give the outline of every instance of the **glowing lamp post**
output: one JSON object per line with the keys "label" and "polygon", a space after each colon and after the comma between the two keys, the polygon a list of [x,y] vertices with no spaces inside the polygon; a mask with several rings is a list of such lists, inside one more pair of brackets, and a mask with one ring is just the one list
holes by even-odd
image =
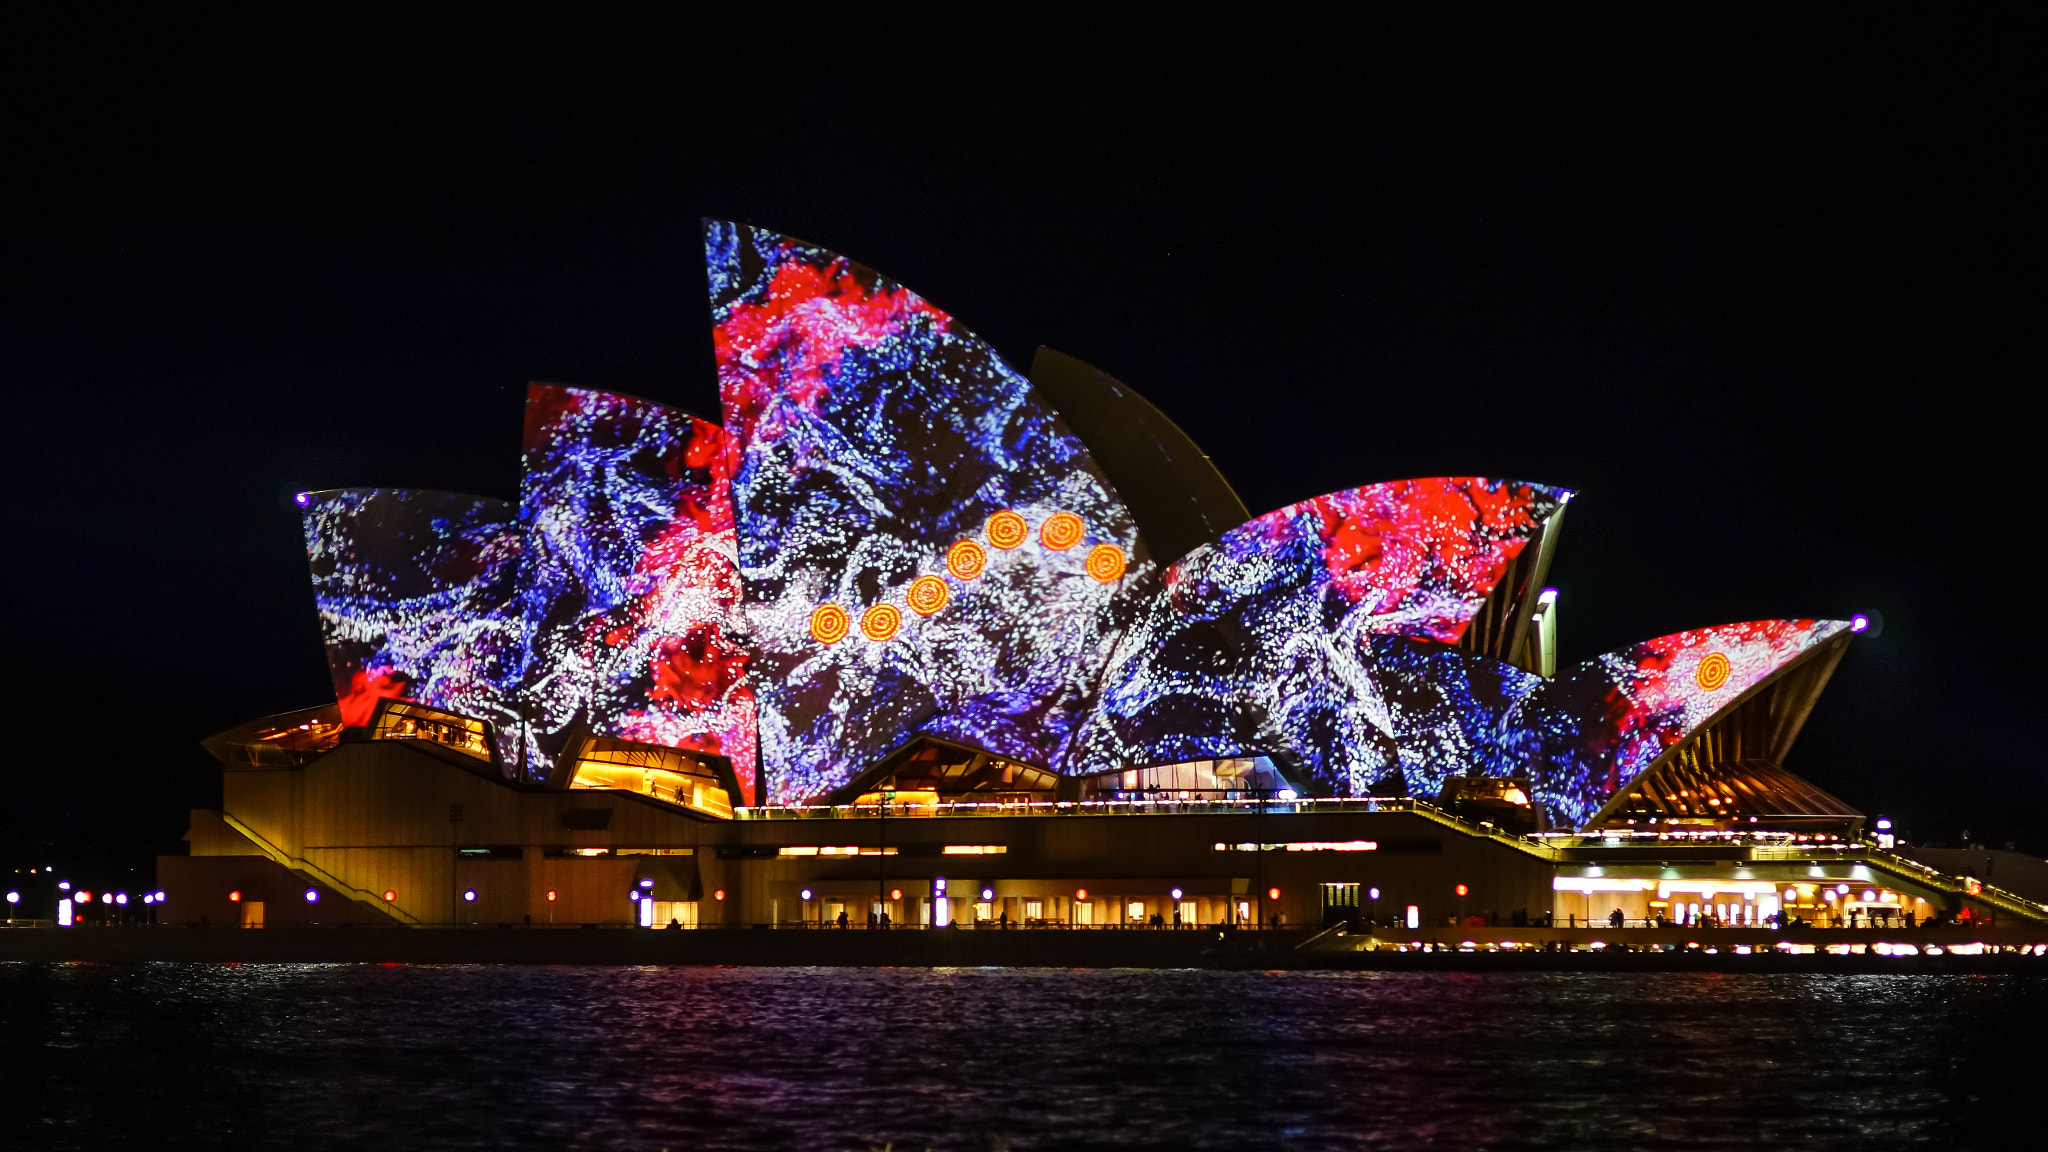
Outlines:
{"label": "glowing lamp post", "polygon": [[20,892],[11,890],[6,893],[6,899],[9,906],[8,912],[8,916],[10,923],[15,917],[15,913],[20,900]]}

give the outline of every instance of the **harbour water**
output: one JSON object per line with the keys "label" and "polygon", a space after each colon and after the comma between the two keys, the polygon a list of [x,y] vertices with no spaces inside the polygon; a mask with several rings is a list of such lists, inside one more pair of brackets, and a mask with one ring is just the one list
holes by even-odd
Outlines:
{"label": "harbour water", "polygon": [[917,969],[11,963],[0,965],[0,1052],[6,1057],[0,1144],[13,1148],[456,1149],[908,1149],[1733,1148],[2035,1147],[2048,980],[2032,976]]}

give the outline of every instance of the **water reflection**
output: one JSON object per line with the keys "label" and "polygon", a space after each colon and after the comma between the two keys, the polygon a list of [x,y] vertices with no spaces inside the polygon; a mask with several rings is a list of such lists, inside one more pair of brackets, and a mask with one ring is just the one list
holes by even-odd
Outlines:
{"label": "water reflection", "polygon": [[2048,1019],[2048,983],[2021,977],[920,970],[208,965],[0,965],[10,1133],[30,1147],[503,1148],[989,1148],[992,1135],[1016,1148],[1635,1147],[1951,1147],[1995,1143],[1999,1117],[2028,1103],[2021,1049]]}

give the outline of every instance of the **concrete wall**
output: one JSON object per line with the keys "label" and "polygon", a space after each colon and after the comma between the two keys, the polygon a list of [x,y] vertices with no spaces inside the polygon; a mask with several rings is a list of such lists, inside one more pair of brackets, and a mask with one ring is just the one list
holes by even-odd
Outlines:
{"label": "concrete wall", "polygon": [[[1326,882],[1380,888],[1379,917],[1396,918],[1412,903],[1426,923],[1443,923],[1456,914],[1539,915],[1551,906],[1551,864],[1521,850],[1408,813],[1042,815],[715,821],[621,792],[519,790],[455,763],[452,755],[402,742],[344,744],[302,769],[227,772],[223,816],[195,813],[190,858],[168,858],[159,887],[194,885],[194,905],[217,899],[229,866],[168,863],[247,855],[255,847],[232,830],[238,823],[299,868],[292,883],[311,878],[375,907],[392,891],[391,911],[404,923],[619,923],[633,916],[628,892],[648,869],[631,855],[578,856],[576,849],[689,852],[685,873],[696,879],[698,923],[707,926],[817,920],[834,897],[862,924],[879,886],[898,925],[918,924],[937,878],[946,878],[955,918],[969,921],[982,888],[994,892],[994,912],[1021,921],[1027,901],[1039,900],[1047,918],[1073,922],[1078,891],[1086,888],[1095,924],[1123,922],[1133,901],[1171,921],[1171,889],[1179,887],[1202,923],[1226,919],[1236,900],[1252,900],[1266,922],[1319,927]],[[1377,841],[1376,851],[1217,851],[1216,844]],[[777,856],[785,846],[883,847],[897,855]],[[1001,855],[945,855],[947,845],[1001,845]],[[464,849],[492,849],[491,855],[464,856]],[[668,889],[663,901],[687,899]]]}

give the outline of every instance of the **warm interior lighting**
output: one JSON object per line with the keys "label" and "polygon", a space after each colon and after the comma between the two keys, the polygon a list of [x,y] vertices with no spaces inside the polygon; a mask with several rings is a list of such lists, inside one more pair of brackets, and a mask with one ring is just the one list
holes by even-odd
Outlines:
{"label": "warm interior lighting", "polygon": [[435,744],[487,762],[492,758],[488,736],[488,726],[484,721],[431,708],[407,701],[392,699],[384,702],[375,722],[373,738],[377,740],[417,740]]}
{"label": "warm interior lighting", "polygon": [[573,766],[570,788],[581,790],[615,790],[633,792],[723,818],[732,818],[731,796],[710,763],[679,750],[615,739],[593,738],[586,740]]}
{"label": "warm interior lighting", "polygon": [[1001,845],[945,845],[942,850],[943,855],[989,855],[1006,854],[1008,847]]}

